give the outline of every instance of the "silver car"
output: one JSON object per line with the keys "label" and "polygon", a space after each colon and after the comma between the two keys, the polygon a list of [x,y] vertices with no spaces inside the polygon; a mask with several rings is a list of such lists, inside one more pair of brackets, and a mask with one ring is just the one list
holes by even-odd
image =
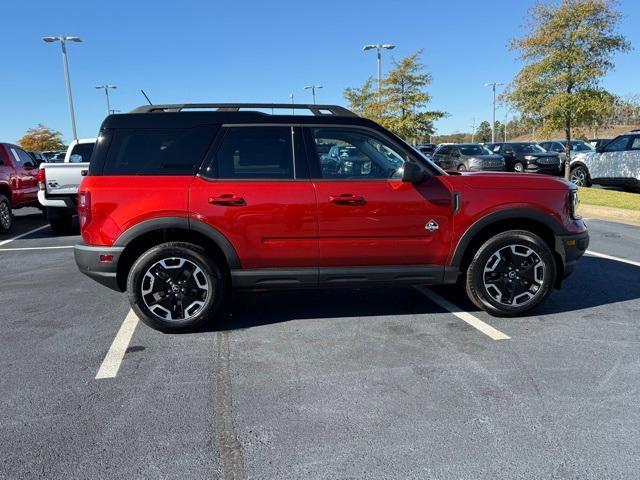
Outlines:
{"label": "silver car", "polygon": [[582,153],[572,156],[571,167],[571,181],[580,186],[589,186],[593,184],[622,187],[628,190],[640,190],[640,131],[631,131],[617,137],[605,145],[593,151]]}
{"label": "silver car", "polygon": [[438,166],[445,170],[470,171],[505,171],[505,161],[503,156],[491,152],[488,148],[483,145],[474,143],[442,145],[434,152],[432,159]]}

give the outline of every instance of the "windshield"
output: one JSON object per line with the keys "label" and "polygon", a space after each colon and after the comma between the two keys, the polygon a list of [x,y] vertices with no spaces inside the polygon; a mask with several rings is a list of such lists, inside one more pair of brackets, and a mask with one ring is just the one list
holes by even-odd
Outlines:
{"label": "windshield", "polygon": [[469,156],[486,155],[490,155],[493,153],[489,149],[482,145],[460,145],[459,148],[462,154]]}
{"label": "windshield", "polygon": [[572,146],[572,151],[592,151],[593,149],[591,146],[586,143],[582,141],[573,141],[571,142]]}
{"label": "windshield", "polygon": [[518,153],[544,153],[547,151],[538,145],[534,143],[517,143],[513,145],[514,150]]}

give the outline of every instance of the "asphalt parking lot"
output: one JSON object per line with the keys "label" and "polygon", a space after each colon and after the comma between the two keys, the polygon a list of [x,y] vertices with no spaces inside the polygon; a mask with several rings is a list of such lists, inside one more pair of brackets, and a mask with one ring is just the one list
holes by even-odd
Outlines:
{"label": "asphalt parking lot", "polygon": [[14,232],[0,237],[0,263],[3,273],[0,291],[0,439],[0,478],[147,478],[302,479],[371,478],[390,479],[638,478],[640,463],[640,228],[589,220],[592,254],[583,258],[573,276],[529,317],[498,319],[477,310],[451,289],[397,288],[241,295],[220,325],[199,333],[171,335],[153,331],[130,315],[126,298],[79,274],[70,248],[80,237],[54,237],[37,210],[18,211]]}

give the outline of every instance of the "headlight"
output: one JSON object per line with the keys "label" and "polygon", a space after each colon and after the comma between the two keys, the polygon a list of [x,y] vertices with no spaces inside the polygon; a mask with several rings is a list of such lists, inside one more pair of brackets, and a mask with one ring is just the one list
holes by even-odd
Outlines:
{"label": "headlight", "polygon": [[578,207],[580,202],[579,200],[578,193],[577,189],[572,189],[569,191],[568,204],[569,212],[572,218],[576,220],[582,218],[577,212]]}
{"label": "headlight", "polygon": [[528,155],[524,156],[524,159],[528,161],[531,161],[536,159],[537,157],[531,155]]}

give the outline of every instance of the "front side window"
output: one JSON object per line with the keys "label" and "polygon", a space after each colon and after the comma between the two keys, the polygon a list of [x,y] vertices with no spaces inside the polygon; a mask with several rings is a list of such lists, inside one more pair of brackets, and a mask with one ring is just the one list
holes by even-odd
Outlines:
{"label": "front side window", "polygon": [[482,155],[489,155],[492,153],[489,149],[482,145],[461,145],[460,150],[462,154],[467,156]]}
{"label": "front side window", "polygon": [[605,148],[605,152],[614,152],[625,151],[629,142],[629,136],[621,136],[612,141],[608,144],[607,144]]}
{"label": "front side window", "polygon": [[640,150],[640,136],[634,136],[632,142],[630,149],[631,150]]}
{"label": "front side window", "polygon": [[[333,128],[328,127],[311,129],[312,137],[320,164],[321,178],[332,179],[383,179],[400,178],[402,174],[402,168],[407,159],[406,155],[375,134],[361,129],[337,127]],[[328,143],[334,144],[333,149],[338,155],[321,155],[319,146]]]}
{"label": "front side window", "polygon": [[222,179],[295,179],[292,144],[292,127],[266,127],[229,127],[215,156],[215,163],[216,177]]}
{"label": "front side window", "polygon": [[536,144],[532,143],[517,143],[513,145],[514,150],[519,153],[526,154],[544,153],[545,151],[543,148]]}

